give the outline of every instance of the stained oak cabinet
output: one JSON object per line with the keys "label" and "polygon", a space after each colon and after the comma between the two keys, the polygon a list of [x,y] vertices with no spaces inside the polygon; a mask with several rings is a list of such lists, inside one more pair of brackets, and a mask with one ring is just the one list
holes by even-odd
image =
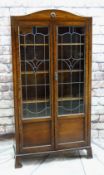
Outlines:
{"label": "stained oak cabinet", "polygon": [[91,103],[90,99],[91,89],[91,41],[92,35],[91,31],[92,21],[91,17],[83,17],[72,14],[68,12],[52,9],[54,10],[46,10],[23,16],[11,17],[12,35],[12,44],[14,88],[15,123],[15,138],[16,142],[15,147],[16,167],[21,166],[20,159],[24,156],[35,154],[44,154],[53,153],[57,151],[61,151],[77,149],[87,149],[88,158],[92,156],[90,141],[90,113]]}

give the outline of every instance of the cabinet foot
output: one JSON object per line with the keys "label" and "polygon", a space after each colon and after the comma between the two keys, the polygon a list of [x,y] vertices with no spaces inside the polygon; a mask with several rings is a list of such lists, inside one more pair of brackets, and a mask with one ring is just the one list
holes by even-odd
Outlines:
{"label": "cabinet foot", "polygon": [[22,166],[21,162],[21,158],[16,156],[15,159],[15,168],[21,168]]}
{"label": "cabinet foot", "polygon": [[93,157],[92,154],[92,148],[90,147],[91,148],[87,148],[87,158],[92,158]]}

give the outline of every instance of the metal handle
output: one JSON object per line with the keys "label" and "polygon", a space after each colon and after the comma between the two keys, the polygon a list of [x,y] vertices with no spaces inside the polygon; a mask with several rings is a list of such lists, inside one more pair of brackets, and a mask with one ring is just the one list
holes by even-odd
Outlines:
{"label": "metal handle", "polygon": [[58,81],[58,72],[55,72],[55,80]]}

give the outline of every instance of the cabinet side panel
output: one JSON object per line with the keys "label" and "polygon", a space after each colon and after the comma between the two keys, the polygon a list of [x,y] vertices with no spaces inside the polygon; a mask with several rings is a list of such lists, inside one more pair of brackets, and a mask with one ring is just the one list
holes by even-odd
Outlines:
{"label": "cabinet side panel", "polygon": [[18,82],[17,84],[18,80],[18,66],[19,68],[18,59],[18,34],[17,25],[15,20],[14,17],[11,17],[11,29],[12,45],[12,57],[13,73],[13,84],[14,100],[14,108],[15,124],[15,151],[17,155],[20,151],[20,138],[19,135],[20,137],[19,133],[20,135],[19,128],[19,99],[18,101],[19,97]]}

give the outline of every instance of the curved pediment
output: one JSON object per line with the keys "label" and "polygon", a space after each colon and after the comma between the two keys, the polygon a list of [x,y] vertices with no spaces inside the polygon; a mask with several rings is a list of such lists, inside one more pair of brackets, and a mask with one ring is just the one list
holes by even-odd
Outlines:
{"label": "curved pediment", "polygon": [[25,20],[23,21],[27,20],[31,20],[40,21],[38,20],[43,21],[41,20],[45,21],[48,21],[52,19],[58,20],[69,21],[67,20],[76,21],[74,20],[85,21],[87,19],[89,19],[89,17],[85,17],[76,15],[72,13],[66,11],[54,9],[47,9],[49,10],[44,10],[32,13],[27,15],[21,16],[15,16],[11,17],[12,19],[13,21],[13,19],[18,21],[21,20],[19,21]]}

